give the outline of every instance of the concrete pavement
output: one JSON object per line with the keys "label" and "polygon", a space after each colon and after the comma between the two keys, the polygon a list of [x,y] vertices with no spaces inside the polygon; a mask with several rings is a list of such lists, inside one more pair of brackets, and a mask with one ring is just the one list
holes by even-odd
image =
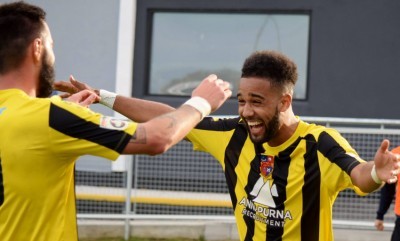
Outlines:
{"label": "concrete pavement", "polygon": [[[139,220],[130,222],[130,235],[140,237],[167,238],[181,238],[198,239],[201,237],[208,241],[238,241],[237,229],[235,223],[230,221],[227,222],[223,221],[202,220],[198,221],[176,220]],[[125,221],[89,220],[78,220],[79,238],[86,238],[90,237],[94,238],[105,237],[124,237],[125,229]],[[385,231],[377,231],[370,228],[366,228],[362,229],[353,227],[338,227],[334,228],[335,241],[390,241],[391,232],[391,228]]]}

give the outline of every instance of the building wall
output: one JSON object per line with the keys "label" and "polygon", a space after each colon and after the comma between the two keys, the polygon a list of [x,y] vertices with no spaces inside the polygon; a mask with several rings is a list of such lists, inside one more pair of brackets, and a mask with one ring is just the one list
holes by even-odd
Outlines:
{"label": "building wall", "polygon": [[[253,9],[262,8],[272,10],[311,10],[311,23],[308,82],[308,100],[294,102],[294,110],[299,115],[310,116],[373,118],[399,118],[398,93],[400,82],[397,71],[400,67],[400,31],[398,24],[400,20],[400,2],[392,0],[365,0],[343,1],[331,0],[261,1],[257,0],[245,1],[207,0],[198,1],[190,0],[138,0],[138,17],[147,7],[158,6],[164,7],[177,6],[188,8]],[[27,0],[42,7],[48,12],[48,20],[55,43],[54,48],[56,56],[56,71],[57,79],[67,79],[70,74],[95,86],[115,91],[116,84],[118,49],[118,31],[120,14],[129,13],[135,15],[134,9],[119,9],[122,1],[99,0],[72,1],[54,0]],[[175,106],[183,102],[185,98],[160,98],[145,95],[141,88],[146,81],[145,74],[144,47],[143,26],[143,18],[137,20],[136,33],[140,37],[135,39],[136,43],[133,88],[133,94],[146,98],[163,101]],[[236,102],[233,98],[217,114],[236,114]],[[94,105],[93,109],[112,114],[109,110]],[[134,28],[133,23],[123,23],[128,28]],[[129,64],[129,68],[122,71],[133,71]],[[134,49],[125,49],[132,52]]]}
{"label": "building wall", "polygon": [[[93,86],[114,90],[115,84],[117,48],[119,5],[119,1],[101,0],[86,0],[82,1],[76,0],[67,1],[63,0],[26,0],[26,2],[41,6],[47,13],[47,22],[50,28],[54,43],[54,50],[56,58],[56,80],[67,80],[71,74],[77,79],[87,82]],[[99,108],[96,106],[92,107],[112,115],[112,112],[105,108]],[[8,2],[10,1],[0,0],[0,2]]]}
{"label": "building wall", "polygon": [[[219,9],[229,8],[234,9],[305,10],[311,11],[311,23],[308,80],[308,99],[303,101],[294,101],[294,112],[301,116],[347,117],[362,118],[379,118],[400,119],[399,100],[400,79],[397,73],[400,67],[400,29],[397,25],[400,21],[400,2],[392,0],[355,0],[351,1],[337,0],[308,0],[286,1],[254,0],[242,1],[220,0],[138,0],[136,17],[136,1],[124,0],[117,1],[111,0],[27,0],[27,2],[39,5],[47,11],[47,20],[52,32],[56,57],[56,78],[66,80],[71,73],[78,79],[86,82],[90,85],[129,95],[133,93],[137,97],[160,101],[176,106],[184,102],[187,97],[158,97],[146,95],[143,87],[147,81],[145,71],[147,62],[145,58],[146,14],[146,9],[150,7],[177,8]],[[111,162],[88,156],[81,158],[77,169],[111,170]],[[233,97],[216,114],[233,115],[237,114],[237,103]],[[90,108],[108,115],[113,115],[112,111],[99,105],[94,105]],[[1,4],[9,1],[0,0]]]}
{"label": "building wall", "polygon": [[[26,0],[26,2],[40,6],[47,12],[47,20],[54,42],[54,50],[56,58],[55,67],[57,80],[67,80],[71,74],[77,79],[87,82],[91,86],[97,87],[114,91],[116,87],[116,77],[118,46],[118,26],[120,6],[120,1],[104,0],[86,0],[82,1],[78,0]],[[112,168],[112,163],[105,159],[99,157],[89,156],[85,156],[80,158],[77,164],[77,170],[102,171],[110,171]],[[107,108],[100,105],[92,105],[90,109],[109,115],[113,115],[113,112]],[[11,1],[0,0],[0,4]]]}
{"label": "building wall", "polygon": [[[372,0],[356,0],[352,1],[332,0],[264,1],[255,0],[245,1],[209,0],[196,1],[178,0],[138,0],[136,35],[134,86],[135,95],[171,103],[178,105],[183,99],[146,96],[142,86],[146,79],[146,66],[149,60],[144,57],[148,41],[145,37],[149,28],[146,24],[149,15],[145,12],[149,9],[195,9],[208,10],[212,9],[249,10],[258,11],[262,9],[274,11],[301,10],[311,11],[311,24],[309,58],[308,91],[308,97],[306,101],[294,101],[294,110],[298,115],[309,116],[342,117],[371,118],[399,118],[398,98],[397,91],[400,85],[396,69],[400,68],[400,30],[397,26],[400,21],[400,2],[389,0],[376,1]],[[231,100],[217,113],[226,114],[237,114],[235,100]]]}

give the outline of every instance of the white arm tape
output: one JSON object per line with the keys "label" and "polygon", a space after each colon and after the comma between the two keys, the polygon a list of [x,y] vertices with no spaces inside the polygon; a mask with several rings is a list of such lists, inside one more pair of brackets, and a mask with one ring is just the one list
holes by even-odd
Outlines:
{"label": "white arm tape", "polygon": [[375,168],[375,164],[374,164],[371,171],[371,176],[372,178],[376,184],[381,184],[383,183],[382,179],[381,181],[377,175],[376,169]]}
{"label": "white arm tape", "polygon": [[111,92],[101,89],[99,91],[100,99],[99,103],[100,103],[112,109],[117,95],[116,93]]}
{"label": "white arm tape", "polygon": [[185,102],[184,105],[190,105],[201,113],[201,119],[210,114],[211,110],[211,106],[207,100],[203,98],[198,96],[195,96]]}

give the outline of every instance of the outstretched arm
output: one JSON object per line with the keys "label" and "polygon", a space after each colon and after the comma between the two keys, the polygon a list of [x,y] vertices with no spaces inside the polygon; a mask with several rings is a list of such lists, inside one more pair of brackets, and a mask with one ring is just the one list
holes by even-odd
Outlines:
{"label": "outstretched arm", "polygon": [[393,153],[389,151],[389,146],[390,142],[387,140],[383,140],[380,146],[375,155],[374,160],[369,162],[363,163],[357,166],[352,170],[351,175],[352,180],[355,185],[359,187],[362,191],[367,192],[371,192],[377,189],[382,186],[385,182],[389,183],[393,183],[397,181],[397,175],[399,172],[399,155]]}
{"label": "outstretched arm", "polygon": [[152,155],[161,154],[184,138],[192,128],[193,128],[201,121],[203,117],[218,109],[232,94],[229,83],[217,78],[217,75],[210,75],[202,81],[198,87],[193,90],[191,99],[186,102],[176,110],[168,105],[157,102],[122,96],[102,90],[96,90],[85,84],[76,80],[71,75],[70,82],[57,81],[54,85],[55,89],[66,92],[65,97],[83,90],[88,90],[97,93],[100,97],[100,102],[132,120],[139,123],[138,127],[131,140],[125,148],[123,154],[148,154]]}
{"label": "outstretched arm", "polygon": [[[170,112],[176,109],[164,103],[152,101],[118,95],[115,95],[115,100],[112,106],[108,106],[117,112],[136,122],[141,123],[145,122],[153,118]],[[59,91],[66,92],[60,96],[65,97],[70,97],[71,95],[83,90],[87,90],[95,92],[96,94],[100,96],[100,90],[94,88],[84,83],[77,80],[72,76],[70,76],[69,82],[65,81],[56,81],[54,84],[54,88]]]}
{"label": "outstretched arm", "polygon": [[136,122],[140,123],[145,122],[157,116],[171,112],[175,110],[175,108],[163,103],[136,98],[132,97],[128,97],[117,95],[112,109],[119,113]]}
{"label": "outstretched arm", "polygon": [[[163,153],[185,137],[191,129],[195,127],[204,117],[217,109],[233,94],[229,88],[229,83],[218,79],[215,75],[211,75],[203,80],[199,86],[192,92],[192,98],[187,101],[180,107],[176,110],[153,119],[147,122],[138,125],[137,129],[133,137],[122,153],[131,154],[141,153],[153,155]],[[120,113],[124,115],[129,113]]]}
{"label": "outstretched arm", "polygon": [[217,75],[210,75],[202,81],[198,87],[192,93],[192,97],[176,110],[170,106],[160,103],[121,96],[105,91],[92,89],[91,87],[72,78],[70,79],[71,83],[65,82],[55,82],[55,89],[69,93],[63,97],[66,97],[83,90],[91,92],[95,92],[101,97],[100,102],[129,118],[137,122],[145,122],[138,125],[135,133],[132,138],[123,151],[124,154],[147,154],[154,155],[162,153],[184,138],[192,128],[200,122],[202,118],[219,108],[232,94],[229,83],[217,78]]}

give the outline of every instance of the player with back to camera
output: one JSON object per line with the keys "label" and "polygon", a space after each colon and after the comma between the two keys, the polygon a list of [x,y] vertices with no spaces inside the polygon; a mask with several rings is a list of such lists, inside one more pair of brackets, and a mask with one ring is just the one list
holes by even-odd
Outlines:
{"label": "player with back to camera", "polygon": [[[389,141],[384,139],[377,151],[373,161],[364,161],[350,145],[336,130],[302,121],[292,110],[293,91],[297,80],[297,68],[294,62],[284,55],[275,51],[258,51],[250,55],[244,62],[237,95],[239,117],[224,119],[212,118],[205,118],[185,137],[192,142],[194,149],[208,152],[218,160],[224,170],[238,229],[240,240],[278,241],[334,241],[332,226],[332,206],[339,192],[350,187],[361,195],[377,190],[384,181],[395,182],[398,171],[398,156],[388,151]],[[114,94],[115,98],[113,109],[133,120],[140,122],[151,118],[154,113],[146,112],[147,109],[157,110],[157,114],[167,113],[174,109],[163,104],[126,97]],[[56,82],[56,89],[72,93],[82,89],[92,89],[87,85],[71,78],[71,82]]]}
{"label": "player with back to camera", "polygon": [[[91,91],[85,90],[68,97],[69,103],[56,96],[48,98],[52,91],[52,85],[54,78],[54,63],[53,42],[49,28],[45,20],[45,11],[39,7],[23,2],[15,2],[0,5],[0,163],[0,241],[78,241],[76,217],[74,175],[74,165],[78,157],[84,155],[94,155],[114,160],[121,154],[134,154],[139,153],[153,155],[163,153],[183,138],[204,116],[217,109],[231,94],[228,83],[219,79],[214,75],[207,76],[192,93],[192,97],[175,111],[159,116],[140,124],[116,119],[98,114],[83,106],[89,105],[99,97]],[[112,105],[113,99],[103,95],[102,103]]]}

